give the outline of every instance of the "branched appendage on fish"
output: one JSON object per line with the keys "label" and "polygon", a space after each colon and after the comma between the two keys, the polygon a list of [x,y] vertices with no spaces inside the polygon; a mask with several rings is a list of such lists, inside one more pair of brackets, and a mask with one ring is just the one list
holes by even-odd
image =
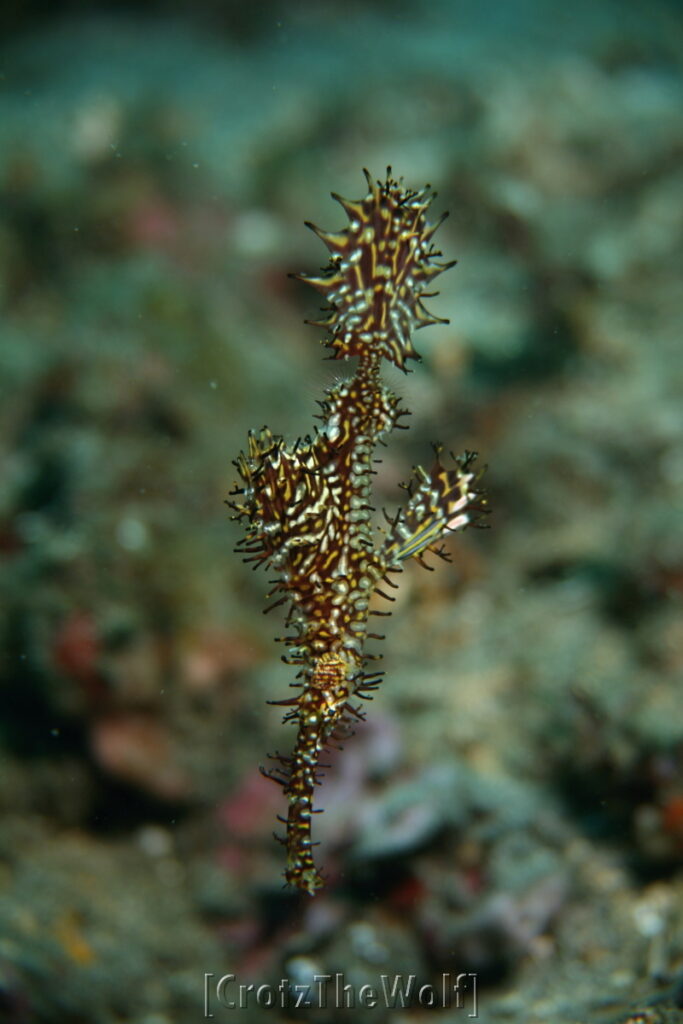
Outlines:
{"label": "branched appendage on fish", "polygon": [[384,676],[368,663],[377,659],[365,654],[366,638],[382,639],[367,629],[370,610],[374,593],[390,599],[383,589],[408,558],[421,559],[428,550],[447,558],[439,543],[447,534],[471,524],[487,509],[472,464],[476,455],[467,452],[447,468],[441,463],[439,446],[430,472],[418,466],[407,486],[408,500],[379,531],[373,528],[372,481],[376,448],[408,413],[379,377],[383,359],[405,370],[407,359],[419,359],[411,342],[414,329],[441,321],[428,313],[421,300],[436,293],[426,290],[433,278],[453,264],[441,262],[430,240],[440,222],[429,224],[425,214],[434,197],[428,187],[420,191],[405,190],[388,169],[385,182],[374,182],[366,171],[369,191],[364,200],[350,201],[333,194],[350,218],[347,229],[330,234],[308,224],[332,252],[328,266],[317,276],[297,275],[324,295],[327,315],[313,325],[325,328],[333,359],[358,358],[355,375],[328,388],[321,404],[321,427],[292,445],[266,428],[249,435],[247,451],[235,461],[241,483],[233,490],[235,518],[247,520],[246,536],[237,549],[250,561],[274,570],[270,609],[288,603],[285,662],[298,666],[297,695],[275,703],[289,708],[284,719],[297,725],[297,740],[291,756],[273,755],[277,766],[263,773],[283,787],[289,806],[286,822],[287,883],[312,895],[324,884],[313,858],[311,828],[315,788],[320,782],[321,755],[327,746],[347,733],[353,720],[364,716],[354,701],[370,699]]}

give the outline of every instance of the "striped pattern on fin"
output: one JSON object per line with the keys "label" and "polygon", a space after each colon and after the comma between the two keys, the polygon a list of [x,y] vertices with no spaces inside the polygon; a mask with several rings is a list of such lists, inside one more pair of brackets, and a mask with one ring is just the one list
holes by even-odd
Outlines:
{"label": "striped pattern on fin", "polygon": [[474,521],[485,509],[485,499],[475,486],[477,474],[470,469],[477,453],[468,452],[459,458],[455,468],[447,469],[439,462],[437,449],[437,461],[428,474],[421,466],[415,467],[412,480],[406,487],[410,494],[410,499],[407,505],[399,510],[391,522],[384,548],[388,564],[397,566],[409,557],[418,557],[445,537],[448,533],[463,529]]}

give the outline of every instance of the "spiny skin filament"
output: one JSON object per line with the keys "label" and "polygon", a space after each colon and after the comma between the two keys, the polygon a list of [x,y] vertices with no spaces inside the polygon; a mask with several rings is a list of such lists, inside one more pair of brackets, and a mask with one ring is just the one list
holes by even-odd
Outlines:
{"label": "spiny skin filament", "polygon": [[372,485],[374,450],[408,413],[379,377],[383,358],[405,371],[407,360],[419,358],[411,342],[414,329],[440,321],[424,308],[425,286],[452,263],[441,263],[430,241],[440,222],[429,224],[425,216],[434,194],[404,189],[388,172],[385,182],[374,182],[366,170],[369,192],[363,200],[350,201],[332,194],[349,216],[349,228],[330,234],[310,225],[332,253],[328,266],[318,276],[296,275],[319,290],[328,302],[324,319],[314,323],[327,329],[326,343],[335,359],[358,358],[356,374],[329,387],[321,404],[322,428],[291,445],[265,427],[249,434],[247,450],[235,462],[241,483],[232,490],[234,518],[246,521],[246,536],[237,549],[250,561],[274,569],[276,577],[267,599],[288,604],[285,662],[298,666],[297,695],[278,703],[288,708],[284,720],[297,724],[297,739],[292,756],[273,755],[277,766],[263,773],[283,786],[288,803],[285,843],[287,854],[286,881],[311,896],[325,883],[313,860],[311,829],[315,788],[320,782],[320,757],[326,747],[346,733],[354,718],[364,717],[354,700],[370,699],[382,676],[367,665],[372,657],[364,653],[371,598],[386,586],[407,558],[421,560],[428,550],[447,558],[439,544],[447,534],[473,524],[487,508],[472,467],[475,453],[464,453],[449,469],[442,464],[439,446],[430,472],[418,465],[407,488],[409,499],[379,532],[373,528]]}

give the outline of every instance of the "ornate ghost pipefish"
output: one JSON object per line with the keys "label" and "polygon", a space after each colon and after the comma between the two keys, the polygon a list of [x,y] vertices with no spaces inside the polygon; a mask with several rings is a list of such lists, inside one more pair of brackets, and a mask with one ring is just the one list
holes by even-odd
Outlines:
{"label": "ornate ghost pipefish", "polygon": [[315,786],[320,782],[320,756],[327,745],[345,735],[352,720],[364,717],[356,699],[369,700],[384,675],[367,663],[377,658],[364,653],[366,638],[382,638],[368,631],[368,616],[390,614],[369,609],[374,594],[393,600],[381,589],[411,556],[421,562],[427,550],[448,558],[438,543],[449,533],[473,524],[488,509],[472,466],[476,453],[466,452],[448,469],[441,463],[439,445],[431,471],[416,467],[407,486],[408,500],[378,533],[372,526],[372,468],[375,449],[408,413],[380,377],[383,359],[405,371],[408,359],[420,359],[411,343],[414,329],[446,321],[427,312],[422,300],[437,293],[426,290],[434,278],[454,264],[442,262],[430,239],[446,215],[431,225],[425,217],[435,193],[404,189],[388,170],[385,182],[374,182],[366,170],[369,192],[363,200],[350,201],[331,193],[349,216],[348,228],[332,234],[307,224],[331,251],[330,262],[319,275],[292,275],[316,288],[326,298],[325,318],[309,322],[327,331],[326,342],[334,359],[359,358],[354,376],[328,387],[321,405],[322,426],[290,446],[267,428],[249,434],[247,450],[234,462],[242,482],[231,493],[234,518],[246,520],[246,537],[237,548],[247,560],[274,570],[276,578],[268,598],[276,598],[272,607],[288,602],[285,662],[298,666],[295,697],[273,703],[288,707],[284,720],[297,723],[297,740],[291,756],[273,755],[277,766],[263,773],[283,787],[289,806],[286,824],[287,883],[312,895],[325,883],[313,860],[311,830]]}

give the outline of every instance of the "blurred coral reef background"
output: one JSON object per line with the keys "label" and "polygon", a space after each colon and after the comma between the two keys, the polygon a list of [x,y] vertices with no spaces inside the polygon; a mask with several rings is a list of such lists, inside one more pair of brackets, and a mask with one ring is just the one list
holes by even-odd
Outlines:
{"label": "blurred coral reef background", "polygon": [[[9,1024],[183,1024],[203,1016],[205,972],[259,985],[340,972],[356,987],[399,972],[438,986],[442,973],[477,972],[481,1022],[683,1022],[683,288],[683,15],[675,2],[430,0],[53,4],[33,1],[0,13],[0,812],[0,1020]],[[444,254],[459,261],[430,307],[452,323],[417,334],[422,366],[391,381],[413,413],[410,432],[391,442],[377,478],[377,505],[400,501],[398,486],[436,437],[455,451],[473,447],[487,463],[492,529],[451,538],[454,565],[404,571],[383,649],[387,677],[363,723],[327,772],[316,827],[330,886],[313,900],[282,889],[282,850],[270,837],[282,794],[257,772],[267,751],[288,749],[293,737],[265,701],[283,698],[293,677],[272,641],[280,612],[261,616],[266,583],[231,553],[240,533],[223,506],[247,429],[265,423],[290,438],[311,431],[315,402],[336,372],[302,318],[316,316],[316,295],[285,276],[324,263],[322,247],[301,225],[306,218],[332,230],[344,221],[327,192],[361,197],[364,165],[381,178],[388,163],[413,188],[431,182],[451,215],[438,236]],[[259,1006],[252,998],[240,1020],[393,1021],[464,1020],[466,1009],[317,1009],[304,1014]]]}

